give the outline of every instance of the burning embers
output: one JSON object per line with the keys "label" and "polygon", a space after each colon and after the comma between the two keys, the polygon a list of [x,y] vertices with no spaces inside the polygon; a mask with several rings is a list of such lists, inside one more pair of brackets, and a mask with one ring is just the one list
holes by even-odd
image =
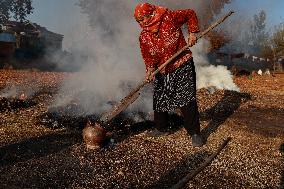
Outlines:
{"label": "burning embers", "polygon": [[36,104],[36,102],[34,98],[33,99],[34,90],[25,88],[21,86],[12,85],[8,85],[3,89],[1,90],[0,95],[0,112],[2,112],[14,110],[23,108],[27,108],[32,106]]}
{"label": "burning embers", "polygon": [[83,111],[85,110],[78,104],[73,102],[63,106],[49,108],[47,112],[41,116],[39,121],[44,125],[49,128],[54,129],[60,129],[60,128],[83,131],[82,136],[83,139],[86,144],[88,149],[93,149],[110,145],[123,140],[131,135],[144,130],[148,129],[154,125],[149,121],[151,115],[142,112],[122,113],[117,116],[107,124],[100,124],[97,122],[99,115],[93,114],[90,115]]}
{"label": "burning embers", "polygon": [[64,106],[54,107],[50,108],[46,113],[42,115],[41,120],[40,120],[42,124],[49,128],[56,129],[62,128],[74,130],[83,130],[83,138],[87,145],[87,148],[94,149],[100,146],[104,143],[106,139],[109,134],[105,129],[98,124],[93,124],[98,117],[95,115],[87,115],[79,105],[75,103],[71,103]]}
{"label": "burning embers", "polygon": [[25,93],[23,92],[20,93],[12,96],[0,95],[0,112],[2,112],[14,110],[23,108],[27,108],[32,106],[36,104],[36,102],[30,97]]}
{"label": "burning embers", "polygon": [[108,123],[101,123],[95,120],[88,120],[84,129],[82,133],[85,144],[88,149],[96,149],[102,147],[108,146],[114,144],[114,142],[119,142],[130,136],[144,131],[152,127],[153,126],[153,122],[149,120],[150,114],[139,112],[133,113],[122,113],[120,114]]}
{"label": "burning embers", "polygon": [[42,124],[49,128],[56,129],[61,128],[78,129],[82,129],[85,125],[88,115],[87,117],[83,110],[77,103],[71,103],[64,106],[53,107],[49,108],[47,112],[41,116],[40,121]]}

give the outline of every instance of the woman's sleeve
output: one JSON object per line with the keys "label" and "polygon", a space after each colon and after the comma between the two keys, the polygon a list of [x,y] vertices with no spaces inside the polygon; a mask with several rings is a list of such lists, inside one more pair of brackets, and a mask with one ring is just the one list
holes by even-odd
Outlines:
{"label": "woman's sleeve", "polygon": [[[147,37],[143,36],[142,36],[140,35],[139,39],[140,43],[140,47],[142,56],[145,64],[146,65],[146,69],[150,68],[154,68],[156,66],[156,62],[157,62],[154,56],[155,55],[152,55],[154,52],[151,53],[149,41],[151,40],[147,39]],[[153,51],[153,48],[152,50]]]}
{"label": "woman's sleeve", "polygon": [[184,24],[187,23],[188,27],[188,31],[191,33],[196,33],[200,31],[199,28],[198,23],[198,19],[196,14],[194,10],[190,9],[184,9],[186,10],[181,10],[171,11],[171,13],[175,22],[175,24],[179,27],[180,27]]}

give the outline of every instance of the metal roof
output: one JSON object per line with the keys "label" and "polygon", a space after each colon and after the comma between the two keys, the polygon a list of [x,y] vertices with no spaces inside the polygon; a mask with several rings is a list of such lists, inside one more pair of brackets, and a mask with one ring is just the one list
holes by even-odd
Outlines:
{"label": "metal roof", "polygon": [[4,32],[0,33],[0,42],[13,42],[11,43],[16,42],[16,38],[14,34],[10,33],[9,33]]}

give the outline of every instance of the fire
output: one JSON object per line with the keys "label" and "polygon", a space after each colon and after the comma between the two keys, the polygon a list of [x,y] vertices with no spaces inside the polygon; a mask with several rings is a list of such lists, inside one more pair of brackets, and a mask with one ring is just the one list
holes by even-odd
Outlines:
{"label": "fire", "polygon": [[19,96],[19,99],[22,100],[26,100],[28,97],[25,93],[21,93]]}

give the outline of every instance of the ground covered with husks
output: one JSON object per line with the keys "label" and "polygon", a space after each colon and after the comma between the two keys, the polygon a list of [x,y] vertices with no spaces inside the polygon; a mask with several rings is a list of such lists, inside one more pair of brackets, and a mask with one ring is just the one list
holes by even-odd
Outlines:
{"label": "ground covered with husks", "polygon": [[121,121],[114,140],[103,148],[95,150],[86,149],[82,139],[81,132],[86,119],[82,118],[72,130],[72,125],[65,125],[71,117],[65,117],[66,121],[60,125],[53,120],[47,124],[43,118],[54,98],[62,81],[68,77],[73,77],[70,73],[17,71],[4,71],[0,72],[0,89],[5,90],[9,85],[22,86],[21,90],[36,89],[27,101],[20,101],[15,104],[13,100],[0,97],[0,188],[120,188],[170,188],[182,178],[196,169],[208,157],[213,154],[220,144],[229,137],[233,138],[229,143],[213,161],[209,166],[186,184],[185,188],[284,188],[284,74],[278,74],[271,76],[258,76],[250,77],[244,76],[233,78],[242,91],[238,92],[219,90],[212,94],[204,89],[199,90],[197,95],[201,116],[202,133],[207,140],[207,144],[200,148],[192,147],[190,138],[181,126],[180,116],[173,115],[171,121],[173,126],[171,135],[159,138],[149,138],[144,134],[150,130],[153,124],[149,121],[134,123],[131,117],[124,117]]}

